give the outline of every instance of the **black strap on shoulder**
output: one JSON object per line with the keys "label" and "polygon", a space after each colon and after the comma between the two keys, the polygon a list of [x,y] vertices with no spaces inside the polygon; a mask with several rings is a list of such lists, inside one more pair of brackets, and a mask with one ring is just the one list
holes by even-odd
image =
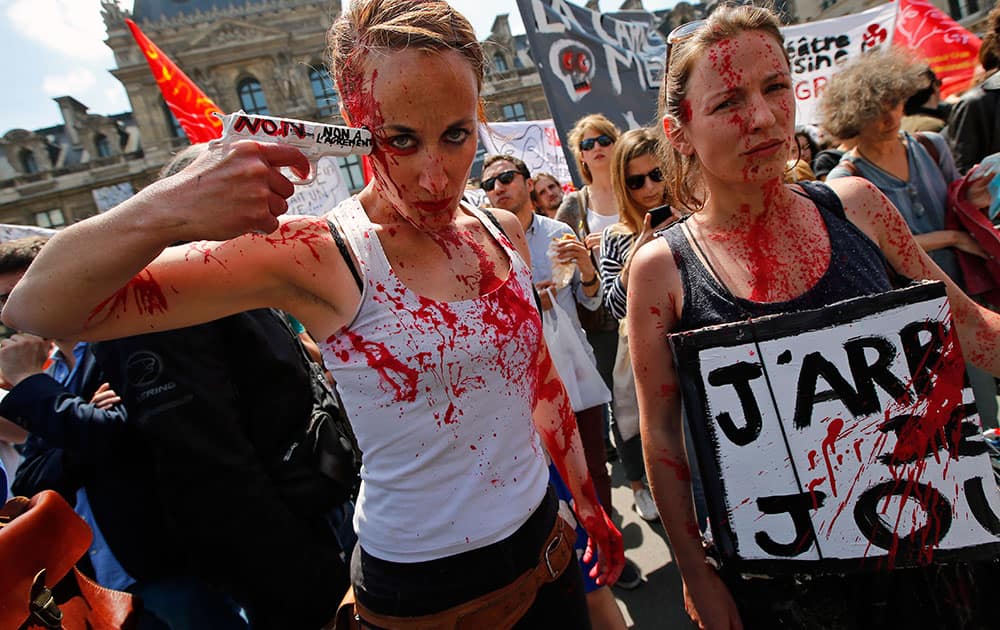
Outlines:
{"label": "black strap on shoulder", "polygon": [[363,291],[363,281],[354,263],[343,236],[337,226],[329,219],[327,219],[328,226],[336,244],[359,289],[359,291]]}
{"label": "black strap on shoulder", "polygon": [[822,207],[834,215],[843,220],[847,220],[846,214],[842,203],[838,195],[828,186],[820,182],[808,181],[802,181],[798,183],[804,191],[806,196],[815,204]]}
{"label": "black strap on shoulder", "polygon": [[506,237],[507,235],[504,229],[494,213],[490,209],[484,208],[480,208],[482,212],[486,215],[493,225]]}

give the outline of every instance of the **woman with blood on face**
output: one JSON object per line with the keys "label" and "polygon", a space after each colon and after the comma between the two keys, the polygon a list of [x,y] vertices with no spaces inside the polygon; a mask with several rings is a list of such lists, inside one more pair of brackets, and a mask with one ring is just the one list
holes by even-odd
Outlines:
{"label": "woman with blood on face", "polygon": [[[545,347],[531,291],[527,244],[518,220],[507,212],[493,211],[502,228],[460,201],[476,150],[484,58],[470,23],[445,2],[413,0],[357,0],[337,19],[329,33],[330,56],[348,124],[368,128],[374,134],[373,181],[324,217],[282,217],[293,189],[280,167],[306,172],[308,161],[294,148],[246,141],[205,153],[181,173],[153,184],[111,211],[72,226],[53,239],[6,304],[4,318],[19,328],[51,336],[94,340],[186,326],[254,308],[272,306],[294,314],[317,340],[344,400],[365,459],[355,522],[360,543],[352,562],[352,580],[359,603],[380,616],[409,617],[437,613],[496,591],[537,566],[557,517],[539,437],[569,486],[600,563],[593,569],[600,583],[613,584],[623,565],[622,538],[600,506],[586,468],[572,410]],[[562,577],[541,587],[522,624],[589,626],[577,562],[570,562]],[[338,249],[333,230],[343,238],[347,254]],[[168,244],[209,239],[177,248]]]}
{"label": "woman with blood on face", "polygon": [[[692,506],[689,466],[684,445],[677,374],[665,334],[769,314],[816,308],[851,297],[891,290],[885,262],[906,277],[944,281],[965,356],[993,374],[1000,374],[1000,354],[996,346],[1000,317],[977,306],[939,269],[913,239],[904,220],[878,189],[862,179],[844,178],[812,191],[822,203],[805,194],[812,186],[782,184],[786,160],[793,143],[795,102],[788,61],[776,16],[768,10],[747,6],[722,6],[702,24],[686,26],[671,37],[660,100],[665,152],[673,204],[699,209],[635,252],[628,285],[628,333],[639,402],[641,433],[650,485],[682,576],[688,613],[704,628],[740,628],[746,625],[801,627],[857,627],[857,623],[901,625],[927,607],[879,608],[877,590],[896,583],[905,572],[897,570],[890,579],[867,576],[810,576],[813,580],[722,578],[707,560]],[[842,202],[847,221],[828,210],[830,190]],[[903,598],[928,594],[907,584],[896,593]]]}

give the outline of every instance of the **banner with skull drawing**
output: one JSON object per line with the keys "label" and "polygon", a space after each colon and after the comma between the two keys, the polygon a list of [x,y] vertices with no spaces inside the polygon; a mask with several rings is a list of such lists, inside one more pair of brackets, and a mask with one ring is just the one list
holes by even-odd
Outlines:
{"label": "banner with skull drawing", "polygon": [[1000,502],[943,284],[930,281],[884,294],[848,300],[819,310],[761,318],[670,336],[688,423],[695,447],[715,541],[724,558],[738,570],[775,572],[825,568],[838,571],[924,564],[932,560],[983,558],[1000,553]]}
{"label": "banner with skull drawing", "polygon": [[656,101],[662,74],[665,52],[665,42],[655,28],[653,15],[642,11],[626,11],[609,15],[591,11],[562,0],[518,0],[518,5],[548,104],[563,143],[568,162],[575,172],[575,163],[568,151],[565,135],[579,117],[592,113],[603,113],[621,129],[630,129],[651,124],[656,118]]}

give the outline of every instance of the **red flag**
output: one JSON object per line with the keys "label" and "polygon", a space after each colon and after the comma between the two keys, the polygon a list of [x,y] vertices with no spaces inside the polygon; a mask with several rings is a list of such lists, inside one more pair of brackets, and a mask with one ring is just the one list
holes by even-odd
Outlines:
{"label": "red flag", "polygon": [[970,85],[977,65],[981,40],[926,0],[899,0],[893,44],[913,50],[925,59],[942,83],[941,92],[943,97],[963,91]]}
{"label": "red flag", "polygon": [[221,120],[211,114],[215,112],[221,112],[217,106],[164,53],[144,35],[137,25],[131,19],[125,19],[126,23],[144,54],[169,108],[192,143],[206,142],[221,136],[222,128]]}

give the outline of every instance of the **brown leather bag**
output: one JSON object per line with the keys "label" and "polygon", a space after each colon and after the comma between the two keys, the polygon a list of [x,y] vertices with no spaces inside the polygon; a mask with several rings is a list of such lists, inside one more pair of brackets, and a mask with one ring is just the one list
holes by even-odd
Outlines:
{"label": "brown leather bag", "polygon": [[132,627],[135,621],[133,598],[130,594],[101,587],[76,569],[75,564],[88,550],[92,537],[89,527],[60,495],[52,491],[43,491],[31,498],[17,497],[9,500],[0,510],[0,629],[63,628],[67,630],[108,630]]}

